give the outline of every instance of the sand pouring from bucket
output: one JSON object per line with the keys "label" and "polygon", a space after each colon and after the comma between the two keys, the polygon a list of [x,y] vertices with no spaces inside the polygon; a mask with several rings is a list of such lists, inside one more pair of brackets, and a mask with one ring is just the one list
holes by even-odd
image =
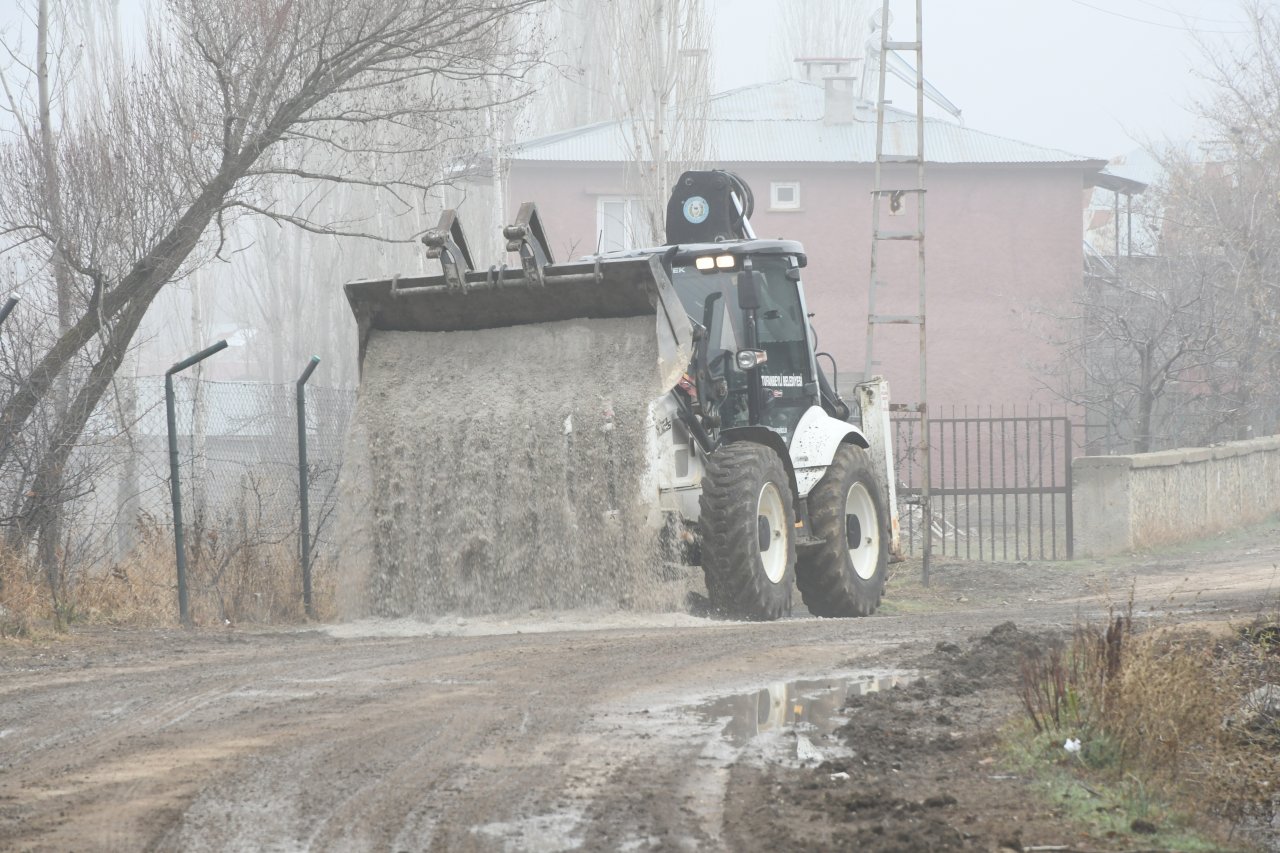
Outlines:
{"label": "sand pouring from bucket", "polygon": [[519,267],[493,266],[486,270],[474,270],[464,233],[454,211],[445,211],[438,225],[424,236],[428,256],[441,262],[442,274],[348,283],[344,289],[358,324],[360,358],[362,366],[370,334],[377,331],[467,331],[563,321],[576,318],[605,319],[654,315],[663,389],[673,388],[687,366],[692,350],[692,335],[688,317],[675,291],[662,256],[651,253],[622,257],[599,257],[564,263],[555,263],[534,204],[523,204],[516,222],[503,229],[509,251],[519,256]]}

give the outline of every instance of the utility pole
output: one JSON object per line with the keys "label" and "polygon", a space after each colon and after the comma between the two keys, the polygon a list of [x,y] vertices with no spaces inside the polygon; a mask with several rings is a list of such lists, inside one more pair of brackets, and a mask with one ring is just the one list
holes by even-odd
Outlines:
{"label": "utility pole", "polygon": [[[920,420],[920,449],[923,472],[918,502],[921,508],[923,534],[922,583],[929,585],[932,549],[932,521],[930,505],[931,455],[927,398],[926,274],[925,207],[926,192],[925,177],[924,105],[926,92],[923,64],[922,0],[915,0],[915,37],[913,41],[893,41],[890,36],[890,0],[882,0],[876,112],[876,151],[874,169],[871,257],[866,355],[864,377],[875,376],[875,333],[877,326],[915,326],[918,330],[919,360],[919,390],[915,403],[890,405],[893,411],[918,413]],[[915,151],[886,152],[886,78],[894,51],[914,52],[918,58],[915,64]],[[885,243],[915,242],[918,291],[918,310],[912,314],[877,313],[878,290],[889,285],[881,280],[882,252]],[[915,198],[916,224],[913,230],[882,228],[882,219],[886,211],[892,216],[901,212],[908,197]],[[886,166],[898,167],[915,165],[915,186],[885,187]]]}

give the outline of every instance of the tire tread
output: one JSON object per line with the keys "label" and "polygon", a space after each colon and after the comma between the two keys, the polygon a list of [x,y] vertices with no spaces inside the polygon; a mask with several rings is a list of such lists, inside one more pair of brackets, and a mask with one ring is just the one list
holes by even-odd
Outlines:
{"label": "tire tread", "polygon": [[774,480],[783,496],[786,517],[794,520],[794,504],[785,469],[775,453],[763,445],[742,441],[722,446],[708,457],[700,501],[700,525],[702,537],[702,562],[710,601],[714,609],[727,616],[755,620],[773,620],[789,614],[796,556],[794,528],[788,530],[788,558],[786,571],[780,584],[771,584],[759,563],[757,523],[755,509],[758,492],[766,480]]}
{"label": "tire tread", "polygon": [[[883,595],[887,564],[888,526],[880,489],[865,449],[846,444],[839,448],[827,472],[809,496],[811,535],[824,541],[801,554],[797,564],[796,577],[802,600],[812,614],[822,617],[851,617],[870,616],[877,608]],[[844,493],[856,478],[868,486],[877,510],[881,550],[875,575],[867,582],[857,577],[853,571],[844,548]]]}

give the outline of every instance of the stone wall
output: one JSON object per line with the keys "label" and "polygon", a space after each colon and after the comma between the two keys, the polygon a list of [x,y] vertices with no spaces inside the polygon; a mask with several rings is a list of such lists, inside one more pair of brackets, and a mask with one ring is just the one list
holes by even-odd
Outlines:
{"label": "stone wall", "polygon": [[1077,457],[1073,462],[1075,555],[1083,557],[1095,557],[1146,549],[1198,538],[1262,520],[1280,512],[1280,435],[1206,448],[1182,449],[1126,456]]}

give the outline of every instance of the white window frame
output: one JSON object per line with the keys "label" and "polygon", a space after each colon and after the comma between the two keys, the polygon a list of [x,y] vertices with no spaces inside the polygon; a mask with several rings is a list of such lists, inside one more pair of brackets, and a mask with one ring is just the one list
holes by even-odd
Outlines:
{"label": "white window frame", "polygon": [[[770,187],[770,210],[799,210],[801,206],[801,188],[799,182],[792,181],[790,182],[771,182]],[[792,189],[794,198],[790,201],[780,201],[779,196],[779,189]]]}
{"label": "white window frame", "polygon": [[[640,197],[615,195],[607,196],[597,196],[596,206],[597,218],[597,242],[600,242],[605,230],[605,205],[611,203],[619,203],[623,205],[624,215],[622,223],[624,236],[622,250],[641,248],[640,242],[636,236],[644,229],[643,214]],[[620,247],[599,245],[599,251],[614,251]]]}

